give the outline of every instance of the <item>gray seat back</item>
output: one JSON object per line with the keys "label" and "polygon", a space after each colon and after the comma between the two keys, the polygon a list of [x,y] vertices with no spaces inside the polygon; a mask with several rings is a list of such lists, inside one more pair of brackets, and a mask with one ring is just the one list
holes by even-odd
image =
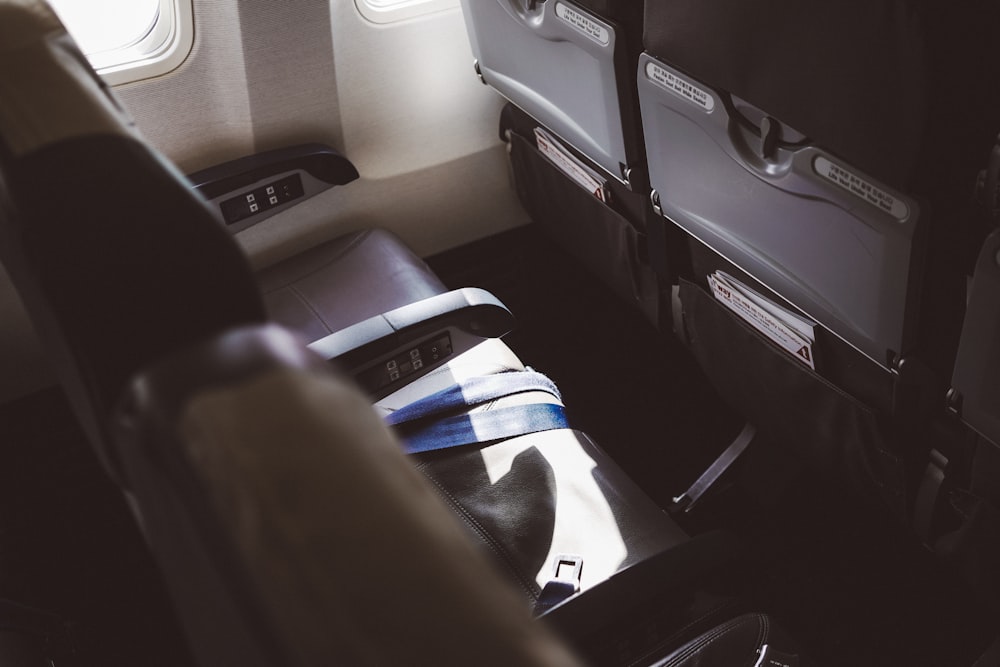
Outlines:
{"label": "gray seat back", "polygon": [[640,60],[639,90],[651,183],[663,214],[695,237],[834,333],[884,367],[911,344],[912,296],[919,274],[915,266],[920,235],[920,207],[914,199],[890,187],[772,119],[773,145],[765,147],[759,129],[744,122],[738,105],[749,111],[748,105],[644,53]]}
{"label": "gray seat back", "polygon": [[[921,15],[903,11],[894,0],[879,3],[877,8],[813,2],[780,2],[765,11],[728,0],[700,2],[652,0],[646,4],[645,49],[638,71],[639,95],[652,184],[664,216],[772,290],[778,301],[786,301],[887,369],[896,357],[913,347],[924,226],[922,206],[908,192],[927,117]],[[872,20],[857,21],[858,10]]]}
{"label": "gray seat back", "polygon": [[477,67],[484,81],[619,180],[627,180],[626,170],[641,161],[641,142],[637,131],[631,70],[639,45],[638,23],[641,18],[641,2],[583,2],[560,0],[529,2],[525,0],[463,0],[463,9]]}
{"label": "gray seat back", "polygon": [[946,376],[958,327],[953,315],[962,296],[956,259],[966,230],[964,202],[969,199],[982,155],[996,133],[997,67],[988,26],[996,23],[996,9],[979,2],[959,9],[937,0],[916,3],[905,0],[834,3],[781,0],[762,8],[732,0],[647,0],[644,28],[644,55],[638,71],[642,117],[652,183],[664,215],[798,309],[884,367],[916,351]]}

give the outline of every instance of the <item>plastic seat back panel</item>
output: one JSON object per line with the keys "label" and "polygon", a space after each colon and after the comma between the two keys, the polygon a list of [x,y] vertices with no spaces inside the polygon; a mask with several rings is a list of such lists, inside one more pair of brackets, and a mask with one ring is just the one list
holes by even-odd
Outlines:
{"label": "plastic seat back panel", "polygon": [[531,11],[515,0],[463,0],[463,8],[475,58],[485,82],[593,160],[615,178],[622,179],[622,165],[628,165],[615,72],[615,59],[619,38],[617,25],[572,3],[561,0],[539,3]]}
{"label": "plastic seat back panel", "polygon": [[877,362],[887,366],[889,352],[898,353],[908,346],[908,302],[915,278],[911,260],[918,229],[918,203],[880,183],[832,155],[807,143],[779,145],[762,157],[762,139],[737,118],[728,97],[644,54],[640,59],[638,85],[652,186],[657,192],[664,215]]}

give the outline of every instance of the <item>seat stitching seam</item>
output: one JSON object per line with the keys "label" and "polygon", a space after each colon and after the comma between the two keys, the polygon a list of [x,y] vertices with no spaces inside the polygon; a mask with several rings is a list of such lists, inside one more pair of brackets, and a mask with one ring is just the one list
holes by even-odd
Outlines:
{"label": "seat stitching seam", "polygon": [[[364,230],[344,248],[337,254],[326,261],[320,266],[313,270],[290,279],[285,283],[276,286],[268,290],[267,293],[288,287],[325,269],[351,252],[372,234],[372,230]],[[268,267],[265,271],[273,269],[283,263],[280,262],[272,267]],[[299,256],[294,254],[290,259]]]}
{"label": "seat stitching seam", "polygon": [[726,608],[734,605],[733,601],[722,601],[696,618],[690,621],[650,648],[630,663],[630,667],[636,667],[646,661],[655,653],[674,642],[680,636],[686,631]]}
{"label": "seat stitching seam", "polygon": [[311,302],[297,287],[292,286],[288,288],[300,301],[319,321],[327,330],[328,333],[332,333],[333,329]]}

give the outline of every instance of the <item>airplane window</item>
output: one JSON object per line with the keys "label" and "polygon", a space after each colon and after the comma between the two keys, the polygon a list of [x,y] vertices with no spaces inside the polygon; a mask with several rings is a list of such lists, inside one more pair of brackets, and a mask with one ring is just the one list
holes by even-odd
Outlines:
{"label": "airplane window", "polygon": [[105,0],[99,3],[82,3],[71,0],[50,0],[53,7],[64,23],[69,28],[78,44],[85,54],[96,54],[123,48],[139,41],[152,31],[157,18],[159,7],[159,0]]}
{"label": "airplane window", "polygon": [[361,14],[370,21],[377,23],[389,23],[445,9],[459,7],[459,0],[355,0],[355,4]]}
{"label": "airplane window", "polygon": [[193,22],[191,0],[91,0],[84,2],[77,0],[49,0],[51,5],[99,74],[113,85],[161,75],[177,67],[189,53],[193,42]]}

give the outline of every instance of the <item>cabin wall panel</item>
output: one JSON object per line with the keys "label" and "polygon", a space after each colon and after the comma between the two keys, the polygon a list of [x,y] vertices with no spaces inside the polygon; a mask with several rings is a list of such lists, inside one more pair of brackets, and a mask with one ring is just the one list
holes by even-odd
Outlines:
{"label": "cabin wall panel", "polygon": [[340,234],[363,227],[380,226],[395,232],[424,257],[528,221],[509,184],[506,152],[496,133],[502,99],[476,79],[462,15],[458,9],[441,11],[420,18],[379,26],[361,17],[351,0],[333,0],[330,5],[333,73],[336,84],[341,143],[336,144],[358,167],[361,178],[345,187],[338,188],[242,232],[239,237],[257,265],[265,265]]}
{"label": "cabin wall panel", "polygon": [[182,171],[190,172],[253,152],[254,137],[237,3],[230,0],[211,0],[194,2],[195,39],[191,54],[179,68],[161,76],[115,87],[115,91],[147,140],[179,166]]}

